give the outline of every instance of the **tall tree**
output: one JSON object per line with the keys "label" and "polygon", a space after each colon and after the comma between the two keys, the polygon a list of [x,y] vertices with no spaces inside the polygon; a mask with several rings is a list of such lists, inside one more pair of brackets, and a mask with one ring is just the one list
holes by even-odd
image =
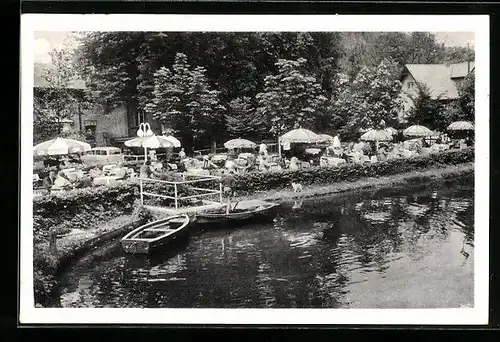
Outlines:
{"label": "tall tree", "polygon": [[228,132],[234,137],[241,137],[246,136],[254,138],[261,137],[266,134],[266,122],[265,118],[257,114],[254,102],[250,97],[241,97],[233,100],[228,104],[228,110],[225,119]]}
{"label": "tall tree", "polygon": [[426,85],[417,83],[417,93],[412,98],[413,105],[407,117],[408,124],[414,124],[423,125],[431,129],[437,129],[441,130],[445,128],[446,123],[442,114],[444,107],[442,103],[439,99],[431,99],[430,91]]}
{"label": "tall tree", "polygon": [[352,83],[348,82],[344,82],[337,98],[333,100],[334,115],[342,120],[342,126],[340,130],[342,136],[349,139],[358,136],[360,128],[374,128],[378,126],[382,120],[388,125],[393,127],[399,125],[398,116],[401,106],[401,84],[393,74],[396,69],[393,61],[384,61],[375,68],[364,67],[358,74],[356,78]]}
{"label": "tall tree", "polygon": [[297,126],[308,128],[314,128],[318,114],[325,110],[327,103],[327,98],[323,95],[323,91],[320,85],[315,78],[308,73],[305,67],[307,62],[303,57],[296,60],[287,60],[281,59],[276,63],[278,70],[277,75],[270,75],[265,78],[265,86],[264,91],[256,96],[258,103],[257,114],[267,118],[269,132],[278,135]]}
{"label": "tall tree", "polygon": [[192,148],[195,140],[202,140],[217,139],[223,123],[224,108],[219,101],[219,92],[211,88],[205,75],[206,71],[203,67],[191,68],[187,61],[187,55],[178,53],[171,70],[165,67],[160,68],[155,74],[153,97],[152,101],[146,105],[145,110],[153,114],[154,118],[158,120],[165,126],[178,132],[181,138],[188,149]]}

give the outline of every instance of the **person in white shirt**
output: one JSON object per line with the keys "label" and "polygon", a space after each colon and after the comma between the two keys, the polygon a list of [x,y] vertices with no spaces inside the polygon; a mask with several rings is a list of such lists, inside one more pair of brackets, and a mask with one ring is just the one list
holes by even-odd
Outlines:
{"label": "person in white shirt", "polygon": [[259,154],[262,154],[267,155],[267,146],[264,141],[262,141],[259,147]]}

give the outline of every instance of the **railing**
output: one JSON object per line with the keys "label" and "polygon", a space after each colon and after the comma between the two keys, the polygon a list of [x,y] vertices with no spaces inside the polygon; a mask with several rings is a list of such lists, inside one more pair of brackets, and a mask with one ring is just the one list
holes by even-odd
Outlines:
{"label": "railing", "polygon": [[[139,178],[140,186],[140,197],[141,205],[144,205],[144,196],[148,196],[174,200],[175,209],[179,209],[179,201],[185,199],[203,198],[210,196],[218,196],[221,204],[223,200],[223,190],[221,181],[221,177],[206,175],[189,175],[181,174],[183,179],[182,181],[169,181],[147,178]],[[178,187],[181,185],[191,185],[197,183],[210,182],[215,180],[218,181],[219,185],[218,189],[211,189],[191,186],[192,190],[203,192],[203,193],[181,197],[179,196]],[[148,183],[146,182],[163,184],[174,187],[174,196],[165,195],[144,191],[144,183]],[[188,177],[196,178],[194,179],[185,179]]]}
{"label": "railing", "polygon": [[[144,159],[144,154],[142,155],[123,155],[124,161],[129,160],[140,161],[138,160]],[[158,153],[160,154],[156,154],[157,159],[159,157],[166,156],[166,153]],[[148,153],[148,157],[149,159],[149,155]]]}

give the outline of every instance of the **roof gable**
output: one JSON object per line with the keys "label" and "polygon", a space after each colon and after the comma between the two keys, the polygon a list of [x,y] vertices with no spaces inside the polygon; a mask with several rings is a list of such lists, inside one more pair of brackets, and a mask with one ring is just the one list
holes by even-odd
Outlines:
{"label": "roof gable", "polygon": [[470,61],[472,62],[467,62],[451,64],[450,66],[451,72],[450,78],[461,78],[465,77],[471,72],[472,72],[475,67],[475,65],[474,61]]}
{"label": "roof gable", "polygon": [[416,82],[424,85],[429,89],[431,98],[436,99],[453,99],[458,97],[458,91],[455,82],[451,79],[449,67],[443,64],[409,64],[405,66]]}

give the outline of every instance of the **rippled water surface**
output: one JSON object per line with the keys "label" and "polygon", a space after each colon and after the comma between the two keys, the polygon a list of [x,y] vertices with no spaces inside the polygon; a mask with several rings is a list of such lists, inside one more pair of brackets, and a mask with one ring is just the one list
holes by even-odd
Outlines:
{"label": "rippled water surface", "polygon": [[98,249],[73,264],[62,277],[62,287],[53,305],[67,307],[163,307],[264,308],[281,307],[370,308],[436,308],[473,306],[473,223],[474,205],[472,188],[458,185],[451,188],[394,190],[383,193],[369,193],[352,196],[324,198],[284,204],[273,222],[229,229],[198,232],[192,234],[189,239],[154,257],[127,256],[116,241]]}

